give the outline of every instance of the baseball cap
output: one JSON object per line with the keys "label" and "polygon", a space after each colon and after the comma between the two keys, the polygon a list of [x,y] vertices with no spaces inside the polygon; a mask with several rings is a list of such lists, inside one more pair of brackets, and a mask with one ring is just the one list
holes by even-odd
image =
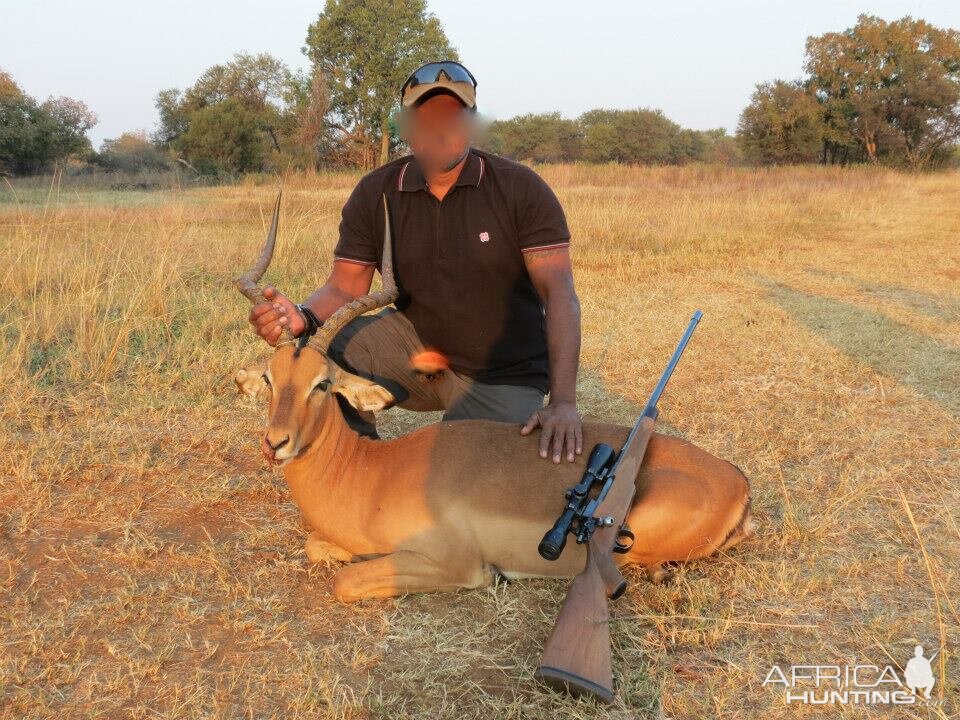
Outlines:
{"label": "baseball cap", "polygon": [[401,87],[401,107],[413,107],[438,92],[446,92],[455,96],[469,108],[476,109],[476,80],[467,68],[455,61],[446,60],[426,63],[413,71]]}

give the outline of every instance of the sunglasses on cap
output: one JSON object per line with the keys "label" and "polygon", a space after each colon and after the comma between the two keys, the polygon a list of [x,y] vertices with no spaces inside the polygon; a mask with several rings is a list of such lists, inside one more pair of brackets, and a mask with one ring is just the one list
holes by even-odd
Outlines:
{"label": "sunglasses on cap", "polygon": [[421,84],[432,84],[445,79],[451,82],[462,82],[469,83],[476,89],[477,81],[469,70],[459,63],[454,61],[440,61],[426,63],[412,72],[401,88],[401,97],[409,90]]}

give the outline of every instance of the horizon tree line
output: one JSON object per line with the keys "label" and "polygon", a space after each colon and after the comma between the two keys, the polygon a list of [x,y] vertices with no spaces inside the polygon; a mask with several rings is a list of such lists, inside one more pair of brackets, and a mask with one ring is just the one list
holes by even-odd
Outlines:
{"label": "horizon tree line", "polygon": [[[42,103],[24,93],[10,76],[0,70],[0,174],[34,174],[66,162],[127,173],[183,166],[204,177],[290,169],[352,167],[368,170],[408,151],[398,135],[396,89],[413,68],[435,57],[459,59],[437,18],[427,11],[425,0],[327,0],[323,11],[308,28],[302,52],[310,61],[310,71],[292,70],[270,54],[237,53],[230,61],[210,67],[187,89],[164,88],[155,99],[159,122],[153,133],[129,132],[103,142],[95,151],[86,135],[98,119],[82,101],[52,97]],[[521,115],[488,123],[480,147],[526,162],[572,162],[674,165],[696,162],[728,164],[879,163],[920,169],[957,162],[960,137],[960,32],[906,17],[890,22],[863,13],[853,28],[806,39],[803,79],[759,82],[732,136],[723,128],[702,131],[683,128],[655,108],[594,109],[569,119],[557,112]]]}

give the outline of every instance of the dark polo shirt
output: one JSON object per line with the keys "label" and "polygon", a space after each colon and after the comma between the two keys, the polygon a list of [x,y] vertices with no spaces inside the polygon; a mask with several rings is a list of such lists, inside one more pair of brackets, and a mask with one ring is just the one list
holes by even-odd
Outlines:
{"label": "dark polo shirt", "polygon": [[407,315],[425,346],[443,353],[454,370],[486,383],[530,385],[549,392],[549,368],[544,308],[524,266],[524,253],[569,245],[570,236],[562,206],[545,181],[528,166],[472,147],[458,179],[441,201],[431,194],[413,154],[398,158],[364,175],[344,205],[334,259],[379,267],[384,235],[383,193],[387,198],[390,212],[394,270],[399,292],[395,306]]}

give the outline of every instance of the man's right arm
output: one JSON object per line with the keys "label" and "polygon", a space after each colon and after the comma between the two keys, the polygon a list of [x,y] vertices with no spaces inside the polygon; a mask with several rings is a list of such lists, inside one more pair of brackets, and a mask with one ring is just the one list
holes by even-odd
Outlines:
{"label": "man's right arm", "polygon": [[[380,195],[370,184],[368,175],[360,180],[348,198],[342,210],[338,241],[333,251],[334,259],[333,267],[327,281],[303,302],[321,320],[325,320],[342,305],[369,292],[376,267],[377,248],[374,215]],[[291,300],[269,285],[263,290],[267,301],[252,307],[249,319],[256,332],[272,346],[279,340],[283,325],[287,326],[295,337],[306,329],[306,319]]]}
{"label": "man's right arm", "polygon": [[[335,259],[331,273],[325,283],[302,303],[313,311],[320,320],[325,320],[342,305],[369,292],[375,270],[374,266]],[[251,309],[249,320],[258,334],[272,346],[279,340],[283,326],[288,326],[295,337],[306,329],[306,320],[291,300],[270,285],[263,290],[268,302],[256,304]]]}

